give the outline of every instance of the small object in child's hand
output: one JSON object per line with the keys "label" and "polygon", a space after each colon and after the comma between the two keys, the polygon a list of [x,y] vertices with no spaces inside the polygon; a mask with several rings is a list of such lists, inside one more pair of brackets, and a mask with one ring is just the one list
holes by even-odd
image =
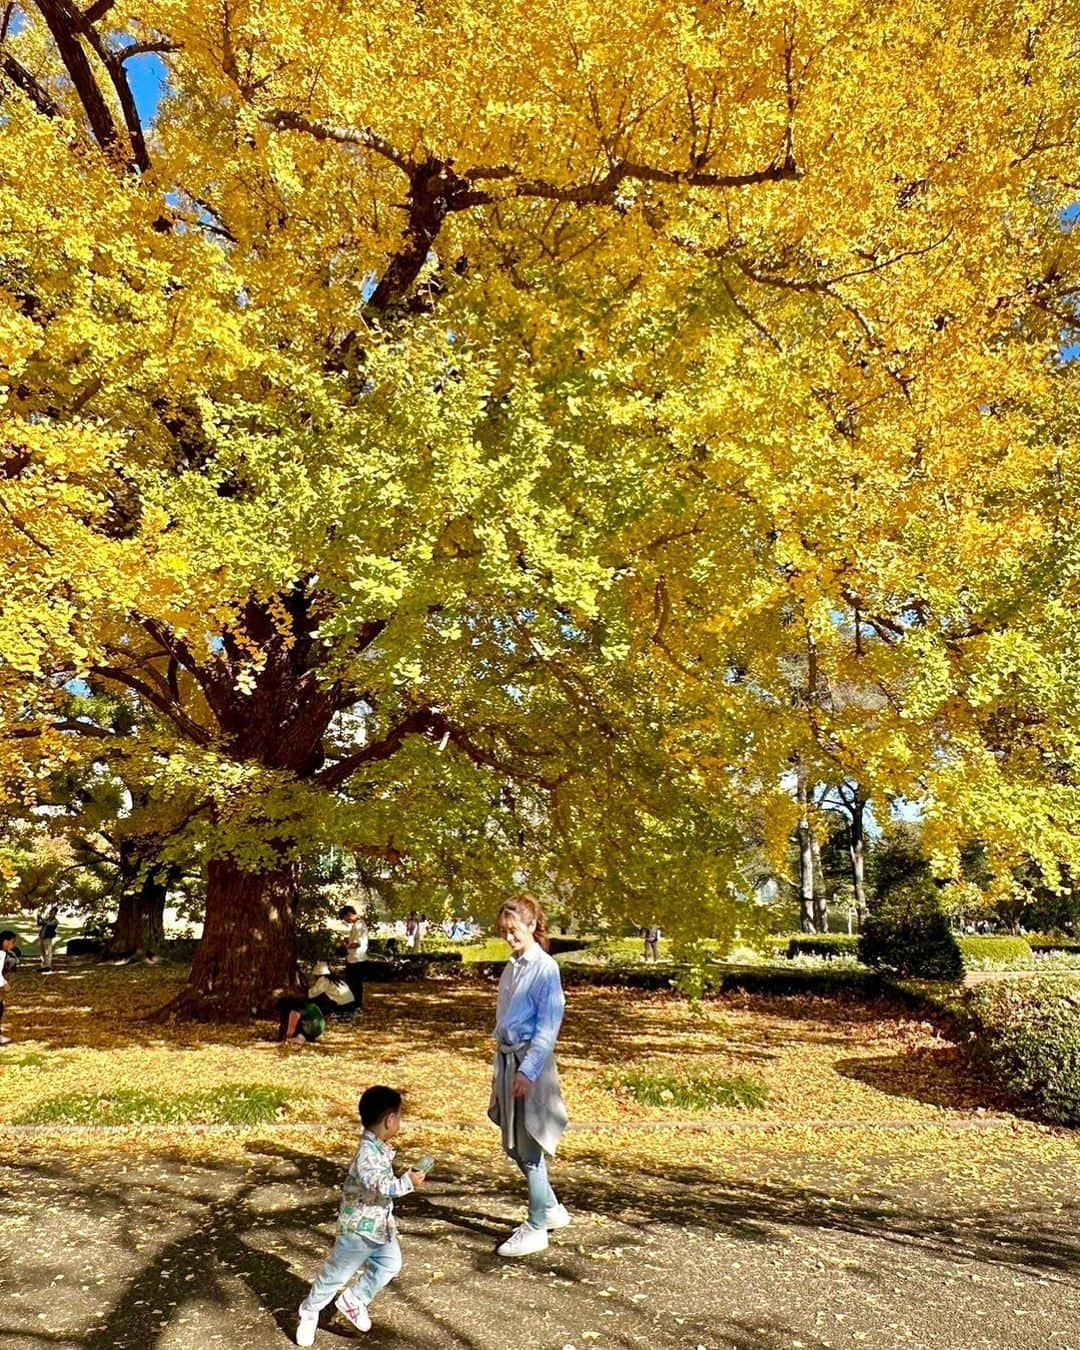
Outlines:
{"label": "small object in child's hand", "polygon": [[413,1170],[425,1174],[429,1172],[434,1165],[436,1159],[431,1155],[425,1155],[414,1165]]}

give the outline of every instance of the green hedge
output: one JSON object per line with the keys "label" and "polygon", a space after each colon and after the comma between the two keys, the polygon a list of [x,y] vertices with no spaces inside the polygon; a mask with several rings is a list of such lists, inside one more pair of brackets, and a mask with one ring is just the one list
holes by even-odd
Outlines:
{"label": "green hedge", "polygon": [[1031,934],[1026,939],[1032,952],[1039,953],[1051,953],[1062,952],[1076,955],[1080,955],[1080,939]]}
{"label": "green hedge", "polygon": [[1042,975],[984,983],[972,991],[968,1004],[973,1050],[991,1069],[1002,1085],[1014,1096],[1035,1106],[1048,1120],[1080,1126],[1080,977],[1065,975]]}
{"label": "green hedge", "polygon": [[1033,951],[1024,937],[1003,935],[966,935],[957,939],[965,966],[970,968],[973,963],[1006,967],[1010,965],[1025,965],[1029,967],[1033,964]]}
{"label": "green hedge", "polygon": [[791,959],[800,955],[827,957],[856,956],[858,952],[859,936],[854,934],[836,933],[800,934],[789,939],[787,946],[787,957]]}

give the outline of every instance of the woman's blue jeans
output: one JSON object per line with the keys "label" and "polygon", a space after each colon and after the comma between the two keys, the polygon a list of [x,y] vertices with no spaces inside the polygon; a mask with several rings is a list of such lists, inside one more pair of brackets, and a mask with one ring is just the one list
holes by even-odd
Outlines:
{"label": "woman's blue jeans", "polygon": [[515,1142],[515,1148],[508,1153],[528,1181],[529,1203],[528,1221],[534,1228],[545,1228],[548,1214],[558,1203],[548,1179],[545,1157],[541,1146],[522,1130]]}

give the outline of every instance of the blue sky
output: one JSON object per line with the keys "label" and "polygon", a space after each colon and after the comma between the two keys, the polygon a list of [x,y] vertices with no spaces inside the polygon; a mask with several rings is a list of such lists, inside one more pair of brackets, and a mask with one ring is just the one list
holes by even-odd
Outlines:
{"label": "blue sky", "polygon": [[144,126],[149,126],[155,116],[162,94],[166,76],[166,70],[161,58],[152,52],[131,59],[127,64],[130,84]]}

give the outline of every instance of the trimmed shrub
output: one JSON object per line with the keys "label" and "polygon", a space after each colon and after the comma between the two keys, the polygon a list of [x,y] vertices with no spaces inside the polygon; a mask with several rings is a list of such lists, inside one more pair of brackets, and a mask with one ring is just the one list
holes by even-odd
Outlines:
{"label": "trimmed shrub", "polygon": [[891,892],[886,899],[875,905],[865,922],[858,943],[859,958],[868,965],[888,969],[905,978],[940,979],[959,979],[964,972],[961,952],[946,915],[942,912],[935,888],[915,886]]}
{"label": "trimmed shrub", "polygon": [[1044,975],[988,982],[973,990],[967,1006],[974,1053],[989,1066],[1003,1087],[1013,1095],[1033,1105],[1049,1120],[1071,1125],[1080,1125],[1080,977],[1065,975]]}
{"label": "trimmed shrub", "polygon": [[1005,935],[965,935],[958,938],[958,943],[966,969],[987,968],[1030,968],[1033,964],[1033,951],[1024,937]]}
{"label": "trimmed shrub", "polygon": [[559,934],[549,934],[550,954],[554,956],[571,952],[582,951],[595,944],[586,938]]}
{"label": "trimmed shrub", "polygon": [[1032,952],[1037,953],[1051,953],[1062,952],[1074,955],[1080,955],[1080,939],[1030,934],[1026,939]]}
{"label": "trimmed shrub", "polygon": [[790,938],[787,945],[787,957],[791,959],[801,955],[808,955],[828,958],[832,957],[857,956],[859,944],[859,935],[840,933],[826,934],[803,934]]}

